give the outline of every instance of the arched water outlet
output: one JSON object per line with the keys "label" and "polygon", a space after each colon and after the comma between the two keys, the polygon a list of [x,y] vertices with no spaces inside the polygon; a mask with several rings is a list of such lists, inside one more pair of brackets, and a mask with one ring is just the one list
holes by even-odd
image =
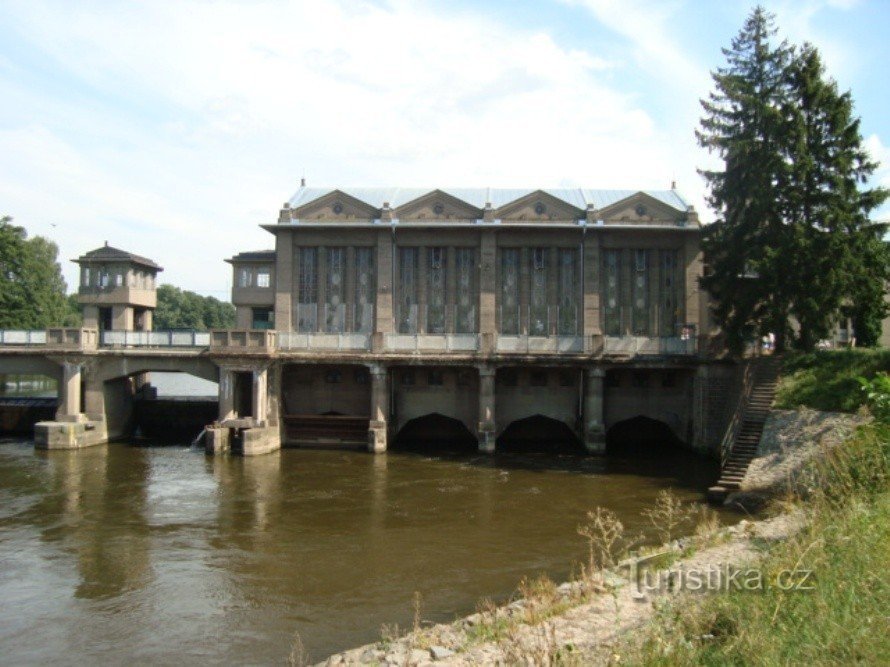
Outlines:
{"label": "arched water outlet", "polygon": [[618,456],[669,456],[679,448],[685,449],[686,445],[678,438],[666,423],[643,415],[618,422],[609,428],[606,434],[607,454]]}
{"label": "arched water outlet", "polygon": [[497,439],[496,444],[496,451],[501,452],[534,453],[585,453],[582,444],[570,427],[563,422],[543,415],[538,414],[514,421],[508,425]]}
{"label": "arched water outlet", "polygon": [[394,449],[427,453],[438,452],[471,453],[476,451],[478,447],[477,439],[460,420],[437,413],[432,413],[409,420],[397,434],[392,445]]}

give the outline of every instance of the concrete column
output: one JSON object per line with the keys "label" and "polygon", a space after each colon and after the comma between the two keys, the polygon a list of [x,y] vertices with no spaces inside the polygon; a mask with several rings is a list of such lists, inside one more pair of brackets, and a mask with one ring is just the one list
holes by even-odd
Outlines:
{"label": "concrete column", "polygon": [[697,333],[705,332],[707,328],[707,322],[701,320],[700,302],[701,298],[699,282],[703,272],[703,259],[698,234],[688,234],[684,245],[683,256],[685,271],[684,279],[685,297],[685,322],[695,324],[697,328]]}
{"label": "concrete column", "polygon": [[479,451],[492,454],[495,450],[496,426],[495,403],[495,382],[496,368],[488,366],[478,367],[479,379],[478,435]]}
{"label": "concrete column", "polygon": [[142,319],[143,321],[143,331],[153,331],[153,309],[146,309],[143,313]]}
{"label": "concrete column", "polygon": [[446,257],[445,261],[446,279],[446,296],[445,300],[446,316],[446,325],[445,329],[446,333],[454,333],[456,329],[457,299],[457,273],[456,250],[455,246],[449,246],[445,249]]}
{"label": "concrete column", "polygon": [[98,306],[92,305],[85,305],[82,307],[83,319],[83,327],[87,329],[99,329],[99,310]]}
{"label": "concrete column", "polygon": [[605,453],[606,446],[604,420],[604,383],[605,371],[601,368],[596,367],[585,369],[584,378],[583,413],[584,445],[589,452],[600,454]]}
{"label": "concrete column", "polygon": [[81,396],[82,364],[65,361],[62,365],[63,369],[62,374],[62,379],[59,388],[60,398],[59,405],[56,416],[57,420],[62,421],[66,418],[71,418],[81,414]]}
{"label": "concrete column", "polygon": [[[375,267],[377,282],[375,313],[375,333],[380,334],[393,333],[393,240],[392,233],[388,229],[378,232]],[[382,339],[379,347],[382,349]]]}
{"label": "concrete column", "polygon": [[371,394],[370,417],[368,439],[368,451],[375,453],[385,452],[387,448],[387,436],[390,405],[390,391],[388,370],[385,366],[373,363],[370,367],[371,383]]}
{"label": "concrete column", "polygon": [[707,451],[707,401],[709,382],[709,367],[705,365],[698,365],[693,380],[692,394],[691,427],[692,438],[690,443],[693,449],[703,452]]}
{"label": "concrete column", "polygon": [[113,328],[116,330],[132,331],[134,327],[133,307],[127,306],[113,305],[112,308]]}
{"label": "concrete column", "polygon": [[[104,419],[105,411],[104,383],[98,377],[97,369],[85,367],[84,400],[84,411],[91,420]],[[145,376],[151,376],[146,372]]]}
{"label": "concrete column", "polygon": [[293,267],[294,251],[292,240],[294,236],[288,231],[280,231],[276,236],[276,257],[274,273],[275,297],[274,308],[275,330],[288,332],[292,330],[292,294],[294,279]]}
{"label": "concrete column", "polygon": [[219,400],[219,421],[224,421],[234,417],[234,399],[235,379],[234,370],[227,368],[219,368],[219,375],[218,396]]}
{"label": "concrete column", "polygon": [[252,409],[254,418],[258,426],[265,426],[268,422],[268,370],[265,368],[254,370],[252,374]]}
{"label": "concrete column", "polygon": [[589,231],[584,238],[583,253],[583,336],[597,336],[602,335],[601,318],[600,282],[599,277],[601,272],[600,253],[600,234]]}
{"label": "concrete column", "polygon": [[[482,231],[480,248],[479,299],[479,332],[482,337],[483,343],[482,352],[491,351],[497,331],[496,270],[497,263],[496,250],[496,236],[493,230]],[[488,341],[487,348],[485,341]]]}

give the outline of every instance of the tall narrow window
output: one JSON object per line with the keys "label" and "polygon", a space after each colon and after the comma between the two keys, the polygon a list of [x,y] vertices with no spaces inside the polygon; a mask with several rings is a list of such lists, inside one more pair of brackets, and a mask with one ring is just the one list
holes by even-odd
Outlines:
{"label": "tall narrow window", "polygon": [[297,314],[297,331],[302,332],[318,332],[318,249],[314,247],[301,247],[299,251],[299,277]]}
{"label": "tall narrow window", "polygon": [[548,285],[548,248],[537,247],[532,249],[531,257],[529,303],[529,335],[536,336],[544,336],[548,334],[548,316],[549,306],[547,297]]}
{"label": "tall narrow window", "polygon": [[661,250],[660,318],[660,336],[675,336],[680,334],[680,329],[684,319],[682,306],[683,300],[683,285],[682,276],[679,265],[679,252],[675,250]]}
{"label": "tall narrow window", "polygon": [[475,248],[456,248],[457,280],[455,302],[456,315],[455,328],[456,333],[476,333],[476,310],[477,296],[475,288]]}
{"label": "tall narrow window", "polygon": [[399,251],[398,311],[398,327],[399,333],[417,334],[417,268],[418,252],[416,247],[401,247]]}
{"label": "tall narrow window", "polygon": [[341,247],[327,247],[327,271],[325,317],[325,331],[332,333],[343,333],[345,329],[345,249]]}
{"label": "tall narrow window", "polygon": [[515,248],[505,248],[501,251],[500,300],[500,333],[510,335],[518,335],[520,331],[519,304],[519,250]]}
{"label": "tall narrow window", "polygon": [[576,273],[577,251],[573,249],[559,249],[559,280],[558,291],[557,334],[562,335],[577,335],[578,323],[578,303],[579,291]]}
{"label": "tall narrow window", "polygon": [[620,298],[621,250],[604,250],[602,254],[603,262],[603,295],[604,331],[606,336],[622,336],[622,324]]}
{"label": "tall narrow window", "polygon": [[633,252],[634,258],[632,284],[633,288],[632,329],[634,335],[645,336],[650,334],[649,284],[649,250],[638,249]]}
{"label": "tall narrow window", "polygon": [[373,331],[374,306],[375,295],[374,268],[372,247],[357,247],[355,251],[355,272],[354,317],[354,331],[362,333],[369,333]]}
{"label": "tall narrow window", "polygon": [[446,287],[447,271],[446,262],[447,255],[445,247],[430,247],[428,251],[427,306],[426,329],[428,333],[441,334],[447,332],[446,313]]}

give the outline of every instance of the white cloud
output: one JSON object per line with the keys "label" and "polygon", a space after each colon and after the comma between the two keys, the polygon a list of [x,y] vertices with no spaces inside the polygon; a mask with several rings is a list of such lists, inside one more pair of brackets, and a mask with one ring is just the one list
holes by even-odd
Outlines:
{"label": "white cloud", "polygon": [[[307,2],[20,3],[0,9],[10,25],[55,68],[46,86],[27,84],[6,65],[13,54],[2,58],[0,94],[16,103],[0,112],[0,137],[6,157],[0,167],[0,191],[7,211],[35,232],[58,236],[66,259],[106,241],[152,257],[168,268],[165,280],[222,297],[231,279],[223,258],[239,250],[271,246],[272,237],[256,227],[272,221],[304,172],[315,185],[517,185],[664,188],[673,176],[700,207],[702,187],[693,169],[699,157],[689,124],[683,137],[610,79],[614,63],[588,51],[563,47],[545,32],[497,25],[490,16],[470,12],[443,14],[411,1],[387,4],[318,0]],[[708,74],[685,57],[663,26],[669,15],[643,12],[638,6],[587,0],[599,19],[632,39],[641,62],[672,70],[683,90],[697,87]]]}

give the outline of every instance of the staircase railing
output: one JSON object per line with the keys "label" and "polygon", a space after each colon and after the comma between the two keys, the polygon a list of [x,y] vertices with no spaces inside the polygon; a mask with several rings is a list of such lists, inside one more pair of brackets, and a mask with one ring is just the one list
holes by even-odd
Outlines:
{"label": "staircase railing", "polygon": [[721,466],[725,465],[730,455],[737,436],[743,422],[745,413],[753,390],[758,362],[755,358],[746,362],[740,381],[739,395],[729,424],[724,434],[720,449],[720,458]]}

